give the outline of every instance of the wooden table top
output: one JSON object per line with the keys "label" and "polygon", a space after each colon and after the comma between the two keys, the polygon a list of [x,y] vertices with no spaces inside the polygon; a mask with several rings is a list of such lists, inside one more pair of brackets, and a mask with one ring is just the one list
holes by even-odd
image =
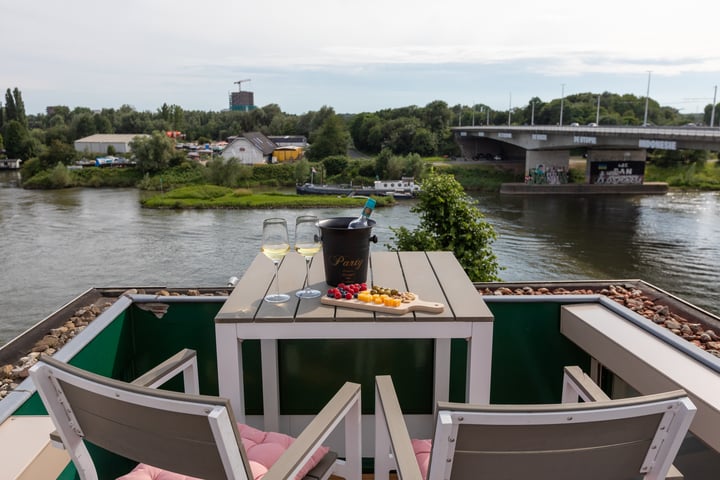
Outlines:
{"label": "wooden table top", "polygon": [[[288,322],[389,321],[458,321],[493,322],[493,316],[467,275],[451,252],[371,252],[367,283],[416,293],[423,301],[439,302],[445,305],[443,313],[412,312],[401,315],[322,305],[319,298],[309,299],[298,299],[294,293],[303,287],[305,275],[305,259],[296,253],[290,253],[284,258],[280,268],[280,291],[291,296],[289,302],[274,304],[263,301],[263,297],[276,289],[274,265],[260,252],[236,285],[232,293],[215,318],[216,323]],[[322,254],[322,251],[312,259],[308,284],[325,294],[330,287],[326,284]]]}

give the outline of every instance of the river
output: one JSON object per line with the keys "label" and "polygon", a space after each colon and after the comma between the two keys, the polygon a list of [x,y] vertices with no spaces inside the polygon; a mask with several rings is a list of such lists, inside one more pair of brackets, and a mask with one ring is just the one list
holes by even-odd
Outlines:
{"label": "river", "polygon": [[[285,217],[291,225],[298,210],[220,210],[198,211],[152,210],[139,208],[140,193],[134,189],[74,189],[37,191],[18,189],[16,172],[0,172],[0,225],[2,252],[0,259],[0,346],[16,336],[86,289],[93,287],[142,286],[192,287],[226,285],[228,278],[241,275],[259,250],[262,220],[269,216]],[[720,313],[720,294],[715,290],[720,284],[720,193],[672,193],[662,196],[526,197],[478,195],[478,207],[500,236],[492,247],[503,269],[500,275],[505,281],[525,281],[603,279],[643,279],[714,313]],[[384,249],[391,236],[390,226],[414,227],[419,219],[410,212],[411,202],[400,202],[396,207],[379,209],[373,215],[379,242],[372,249]],[[355,209],[318,209],[301,212],[326,217],[357,215]]]}

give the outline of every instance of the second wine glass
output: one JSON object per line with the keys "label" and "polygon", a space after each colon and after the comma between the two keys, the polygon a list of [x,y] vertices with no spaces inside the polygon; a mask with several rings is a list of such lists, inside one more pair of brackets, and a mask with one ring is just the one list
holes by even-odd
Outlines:
{"label": "second wine glass", "polygon": [[318,217],[306,215],[297,217],[295,229],[295,250],[305,257],[306,265],[305,288],[296,292],[296,296],[300,298],[315,298],[321,296],[321,291],[310,288],[309,281],[309,265],[312,258],[322,247],[320,236],[319,221]]}
{"label": "second wine glass", "polygon": [[270,218],[263,221],[262,246],[262,252],[273,261],[276,273],[275,278],[277,285],[276,293],[266,295],[265,300],[272,303],[279,303],[284,302],[290,299],[289,295],[280,292],[279,283],[279,265],[284,256],[289,252],[290,248],[286,221],[281,218]]}

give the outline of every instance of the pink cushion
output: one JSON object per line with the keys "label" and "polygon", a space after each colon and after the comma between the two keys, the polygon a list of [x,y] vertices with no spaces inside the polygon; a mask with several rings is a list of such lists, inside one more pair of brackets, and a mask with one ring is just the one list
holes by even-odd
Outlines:
{"label": "pink cushion", "polygon": [[[254,480],[261,480],[269,469],[287,449],[295,439],[289,435],[273,432],[265,432],[243,424],[238,423],[238,428],[243,446],[246,451]],[[171,472],[140,463],[135,469],[117,480],[199,480],[195,478]],[[297,480],[302,479],[330,450],[326,447],[320,447],[301,469],[296,477]]]}
{"label": "pink cushion", "polygon": [[416,439],[412,439],[412,445],[420,470],[423,479],[426,479],[428,473],[430,458],[430,454],[432,447],[432,440],[428,439],[422,440]]}

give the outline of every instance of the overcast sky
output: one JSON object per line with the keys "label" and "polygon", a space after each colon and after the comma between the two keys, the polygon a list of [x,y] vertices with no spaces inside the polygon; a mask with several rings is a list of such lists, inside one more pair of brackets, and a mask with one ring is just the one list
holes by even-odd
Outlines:
{"label": "overcast sky", "polygon": [[298,114],[330,106],[338,113],[369,112],[442,100],[451,105],[485,104],[497,110],[526,105],[533,96],[545,101],[581,92],[633,94],[644,98],[650,78],[650,97],[683,113],[697,112],[712,102],[720,77],[720,1],[651,2],[647,0],[606,0],[599,2],[556,0],[443,1],[427,2],[403,0],[325,0],[248,2],[235,0],[121,0],[0,0],[0,90],[19,87],[28,113],[44,113],[46,105],[115,109],[126,103],[139,110],[156,111],[163,103],[180,105],[185,110],[219,111],[228,108],[228,94],[238,89],[235,81],[249,79],[241,89],[253,91],[256,105],[278,104],[283,111]]}

